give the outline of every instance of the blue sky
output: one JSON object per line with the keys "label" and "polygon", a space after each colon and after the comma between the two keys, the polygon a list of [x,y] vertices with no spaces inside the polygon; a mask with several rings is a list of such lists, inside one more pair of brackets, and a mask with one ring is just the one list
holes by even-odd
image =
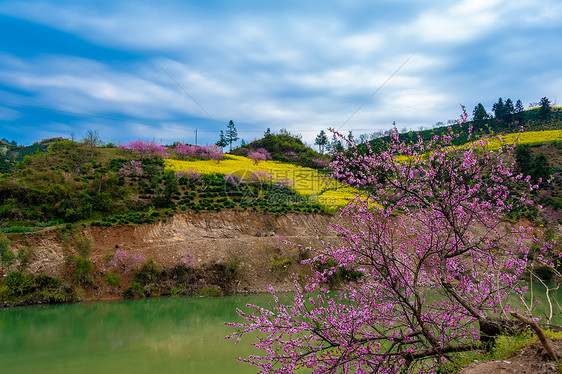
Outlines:
{"label": "blue sky", "polygon": [[284,128],[312,144],[318,131],[332,127],[357,135],[390,128],[394,120],[399,128],[417,129],[460,117],[460,104],[466,105],[470,113],[479,101],[489,110],[498,97],[520,99],[527,106],[545,96],[558,104],[562,99],[562,4],[559,0],[523,1],[472,0],[468,1],[413,0],[269,1],[244,0],[232,1],[0,1],[0,6],[0,136],[24,144],[55,136],[82,138],[88,129],[97,130],[104,141],[123,142],[134,139],[155,139],[165,144],[180,141],[194,143],[196,129],[199,144],[217,142],[219,133],[231,119],[246,142],[261,137],[268,126],[273,132]]}

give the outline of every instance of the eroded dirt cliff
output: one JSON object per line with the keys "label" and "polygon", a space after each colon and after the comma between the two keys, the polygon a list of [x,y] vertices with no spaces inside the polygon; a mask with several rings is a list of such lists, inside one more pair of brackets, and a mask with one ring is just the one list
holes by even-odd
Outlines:
{"label": "eroded dirt cliff", "polygon": [[[108,270],[108,258],[118,249],[140,254],[146,259],[150,258],[167,268],[188,258],[195,268],[205,268],[211,265],[235,263],[237,268],[236,280],[232,284],[232,292],[267,292],[270,284],[278,290],[292,290],[292,284],[288,276],[292,271],[306,272],[306,267],[299,265],[299,260],[307,255],[296,247],[285,245],[285,241],[304,246],[316,246],[320,244],[319,237],[329,240],[333,235],[327,228],[334,216],[323,214],[306,214],[292,213],[280,215],[265,212],[247,211],[223,211],[219,212],[192,212],[180,213],[159,222],[135,226],[86,227],[74,233],[84,238],[91,238],[92,243],[89,257],[93,263],[93,285],[84,287],[84,299],[95,299],[121,297],[124,288],[133,280],[123,277],[120,287],[108,287],[104,283],[104,275]],[[61,230],[47,230],[41,233],[21,235],[12,241],[12,248],[36,247],[27,271],[70,279],[68,258],[77,253],[72,243],[65,240]]]}

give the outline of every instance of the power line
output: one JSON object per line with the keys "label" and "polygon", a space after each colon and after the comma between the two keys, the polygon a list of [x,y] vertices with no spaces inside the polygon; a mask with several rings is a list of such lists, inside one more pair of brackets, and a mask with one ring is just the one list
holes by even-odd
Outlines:
{"label": "power line", "polygon": [[362,108],[364,106],[387,84],[406,64],[414,55],[410,55],[384,82],[357,108],[340,126],[337,130],[338,131],[354,117]]}
{"label": "power line", "polygon": [[153,57],[152,59],[171,79],[182,89],[184,93],[188,95],[192,100],[194,102],[200,107],[200,109],[206,113],[208,117],[214,121],[220,129],[224,130],[224,129],[216,119],[198,102],[181,84],[155,59]]}

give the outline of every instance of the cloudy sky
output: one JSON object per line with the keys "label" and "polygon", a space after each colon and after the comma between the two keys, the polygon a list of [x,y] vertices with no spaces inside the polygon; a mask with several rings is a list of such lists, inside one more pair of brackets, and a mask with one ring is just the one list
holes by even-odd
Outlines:
{"label": "cloudy sky", "polygon": [[25,144],[55,136],[82,138],[87,129],[97,130],[105,141],[121,142],[133,139],[155,139],[166,144],[177,140],[194,143],[196,129],[199,144],[214,143],[231,119],[246,142],[261,137],[267,128],[301,134],[311,144],[319,131],[331,127],[357,135],[390,128],[395,120],[399,129],[429,127],[440,121],[458,118],[462,103],[471,111],[481,101],[489,112],[497,97],[521,99],[525,106],[545,96],[557,103],[562,100],[562,6],[560,0],[526,1],[477,0],[463,1],[422,0],[373,0],[307,1],[303,0],[107,1],[0,1],[0,136]]}

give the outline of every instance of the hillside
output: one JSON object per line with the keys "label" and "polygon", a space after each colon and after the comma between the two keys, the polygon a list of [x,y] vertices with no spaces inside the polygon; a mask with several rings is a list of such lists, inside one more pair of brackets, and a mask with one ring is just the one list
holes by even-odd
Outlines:
{"label": "hillside", "polygon": [[[268,164],[254,165],[253,161],[240,157],[236,160],[246,160],[242,165],[249,174],[242,179],[232,180],[225,179],[226,172],[221,171],[221,166],[228,164],[230,160],[207,161],[196,159],[191,161],[164,160],[159,156],[141,154],[116,148],[93,147],[67,140],[51,143],[47,153],[38,153],[25,158],[10,172],[0,176],[0,216],[3,230],[31,231],[34,226],[48,226],[49,224],[82,222],[105,226],[110,224],[147,223],[181,210],[206,211],[219,211],[223,209],[253,209],[283,213],[291,211],[304,212],[322,212],[325,208],[314,200],[301,198],[288,183],[269,178],[263,179],[267,174],[251,174],[263,170],[263,165],[269,165],[265,170],[269,170],[272,166]],[[195,171],[198,165],[209,165],[205,170]],[[313,170],[300,168],[311,178]],[[171,166],[186,163],[183,170]],[[288,167],[276,163],[275,168]]]}
{"label": "hillside", "polygon": [[34,248],[25,266],[26,272],[36,275],[18,294],[6,295],[7,289],[0,287],[0,298],[6,303],[37,303],[147,296],[192,294],[209,296],[236,293],[267,292],[270,284],[279,290],[292,291],[292,285],[287,276],[291,271],[306,273],[306,267],[299,263],[307,254],[284,244],[284,240],[307,246],[319,245],[318,234],[329,240],[331,234],[325,229],[331,219],[331,215],[292,213],[280,216],[273,213],[245,211],[226,211],[222,212],[179,213],[159,222],[134,226],[128,225],[109,227],[77,227],[60,230],[46,230],[33,234],[11,235],[11,248],[16,253]]}
{"label": "hillside", "polygon": [[323,155],[306,146],[299,137],[292,135],[286,131],[280,131],[280,133],[272,133],[268,130],[263,138],[251,142],[233,150],[230,154],[241,156],[248,156],[249,153],[256,150],[263,149],[270,153],[273,160],[290,163],[302,166],[314,168],[320,168],[326,165],[326,161],[330,159],[331,156]]}
{"label": "hillside", "polygon": [[[67,140],[51,141],[35,144],[39,152],[26,156],[8,172],[0,175],[0,270],[5,276],[0,291],[0,299],[10,305],[19,303],[62,302],[71,300],[119,297],[140,297],[170,294],[225,294],[233,292],[262,292],[269,282],[288,290],[287,270],[306,271],[297,264],[308,254],[282,244],[284,239],[305,245],[317,245],[316,235],[329,236],[324,230],[332,216],[327,213],[344,204],[354,192],[328,179],[325,171],[273,160],[264,161],[233,155],[214,154],[213,148],[177,144],[170,148],[135,140],[130,147],[95,147]],[[562,156],[561,130],[506,134],[507,141],[516,136],[522,140],[513,157],[521,171],[543,186],[532,198],[546,209],[515,210],[509,218],[515,222],[528,217],[544,227],[551,236],[559,235],[562,216],[562,192],[559,186]],[[512,199],[528,192],[513,188]],[[346,279],[354,274],[337,274],[335,279]],[[497,147],[500,141],[493,137],[489,147]],[[269,135],[275,145],[281,137]],[[555,183],[545,183],[551,175]],[[267,142],[258,143],[254,146],[268,146]],[[293,136],[292,147],[299,144]],[[164,151],[171,157],[162,159]]]}
{"label": "hillside", "polygon": [[[536,108],[525,110],[518,119],[513,118],[509,121],[498,120],[495,118],[489,118],[479,121],[472,120],[460,125],[456,124],[450,125],[454,132],[460,136],[453,141],[457,145],[462,145],[468,141],[467,135],[469,126],[473,128],[473,137],[489,136],[494,134],[499,135],[504,135],[514,133],[519,133],[522,127],[525,132],[531,132],[553,130],[558,130],[562,129],[562,107],[553,107],[550,118],[547,120],[540,119],[540,108]],[[400,139],[409,142],[416,142],[420,136],[426,142],[436,135],[442,135],[448,131],[449,126],[442,126],[432,129],[404,132],[399,134]],[[384,136],[370,141],[371,146],[375,149],[379,149],[390,140],[390,136]]]}

